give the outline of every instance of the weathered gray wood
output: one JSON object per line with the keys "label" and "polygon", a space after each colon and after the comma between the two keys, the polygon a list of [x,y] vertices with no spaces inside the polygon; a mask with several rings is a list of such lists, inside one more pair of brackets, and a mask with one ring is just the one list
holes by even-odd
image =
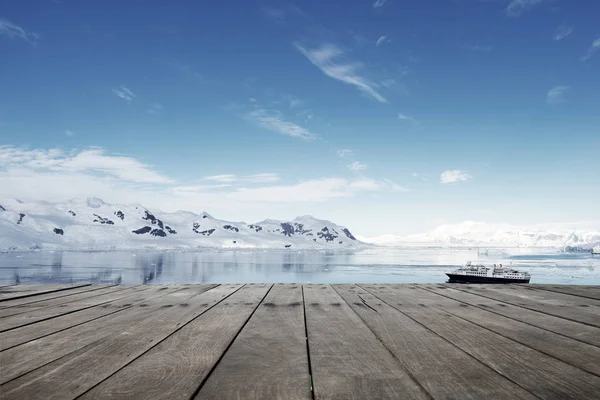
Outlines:
{"label": "weathered gray wood", "polygon": [[[108,288],[117,288],[120,286],[112,285],[91,285],[87,286],[83,286],[63,291],[55,292],[34,296],[9,300],[0,303],[0,313],[9,311],[8,308],[27,306],[41,306],[47,304],[47,302],[54,300],[61,301],[58,299],[64,299],[66,302],[72,295],[90,292],[94,292]],[[43,286],[42,284],[37,286]],[[89,294],[93,296],[93,293]]]}
{"label": "weathered gray wood", "polygon": [[589,285],[561,285],[539,284],[533,284],[531,285],[527,285],[527,287],[540,290],[543,290],[560,293],[581,297],[593,299],[600,300],[600,286],[596,285],[593,286]]}
{"label": "weathered gray wood", "polygon": [[144,286],[138,286],[127,291],[119,301],[110,303],[110,305],[100,305],[83,310],[75,313],[59,316],[55,318],[16,328],[12,330],[0,333],[0,351],[58,332],[123,310],[127,307],[145,300],[151,291],[150,287],[146,285]]}
{"label": "weathered gray wood", "polygon": [[483,308],[490,312],[497,314],[528,324],[596,346],[600,346],[600,329],[592,326],[586,325],[571,321],[555,316],[509,304],[475,294],[455,289],[449,285],[424,285],[423,287],[436,293],[474,306]]}
{"label": "weathered gray wood", "polygon": [[[155,312],[148,318],[134,325],[128,326],[125,331],[103,339],[83,353],[77,354],[47,365],[2,386],[3,395],[7,398],[48,399],[74,398],[81,395],[116,372],[167,338],[172,334],[239,289],[241,285],[223,285],[205,292],[206,285],[194,285],[180,291],[187,294],[178,298],[178,304],[166,303],[162,304],[163,311]],[[158,379],[149,369],[143,372],[151,383]],[[180,355],[191,353],[192,348],[185,346],[180,348]],[[144,386],[137,386],[136,391],[149,390]],[[165,384],[165,388],[174,383],[170,378]],[[161,358],[155,367],[159,367],[163,361]],[[146,396],[143,398],[154,398],[154,396]],[[187,380],[195,377],[188,375]],[[162,355],[168,357],[171,353]]]}
{"label": "weathered gray wood", "polygon": [[311,399],[309,369],[305,334],[302,291],[301,285],[276,285],[269,293],[201,389],[196,399],[280,399],[284,400],[303,399]]}
{"label": "weathered gray wood", "polygon": [[[334,285],[334,288],[375,334],[380,341],[393,353],[400,362],[433,398],[448,399],[535,399],[536,397],[461,350],[431,331],[359,287],[351,285]],[[443,354],[443,361],[439,356]]]}
{"label": "weathered gray wood", "polygon": [[[484,309],[456,301],[443,296],[431,299],[443,310],[524,345],[591,373],[600,376],[600,348],[583,343],[518,321],[489,312]],[[425,290],[422,285],[418,287],[420,292]],[[431,293],[437,296],[434,291],[428,291],[427,296]]]}
{"label": "weathered gray wood", "polygon": [[[20,313],[2,318],[0,318],[0,325],[1,323],[0,333],[14,329],[18,327],[32,324],[38,322],[77,312],[92,307],[113,301],[119,300],[127,295],[127,290],[121,287],[104,288],[102,293],[97,296],[90,296],[89,292],[76,295],[81,298],[77,301],[71,302],[45,307],[36,307],[30,312],[24,313]],[[59,302],[64,298],[56,299]]]}
{"label": "weathered gray wood", "polygon": [[522,307],[528,309],[541,312],[574,321],[598,327],[600,327],[600,301],[585,298],[581,298],[553,292],[548,292],[530,289],[516,285],[505,286],[491,285],[454,285],[448,284],[448,286],[453,288]]}
{"label": "weathered gray wood", "polygon": [[[155,399],[189,399],[222,356],[235,337],[270,289],[271,285],[256,284],[247,285],[162,342],[145,354],[85,394],[81,399],[102,398]],[[68,392],[61,392],[63,397]],[[86,384],[88,381],[79,381]],[[75,392],[69,391],[69,395]]]}
{"label": "weathered gray wood", "polygon": [[425,398],[429,397],[423,388],[413,380],[399,362],[377,339],[373,333],[335,291],[328,285],[304,285],[304,294],[309,348],[315,399],[392,399]]}
{"label": "weathered gray wood", "polygon": [[123,286],[107,286],[97,290],[81,292],[68,296],[63,296],[42,301],[23,305],[19,305],[6,308],[0,309],[0,324],[10,320],[5,319],[8,317],[27,313],[27,319],[34,318],[36,312],[45,308],[51,308],[71,306],[80,301],[93,298],[110,293],[126,290],[129,287]]}
{"label": "weathered gray wood", "polygon": [[599,377],[539,352],[535,350],[450,314],[438,308],[441,304],[440,296],[412,287],[393,285],[384,287],[372,285],[361,286],[391,306],[399,310],[444,338],[525,389],[543,398],[578,399],[595,397],[600,391],[600,377]]}
{"label": "weathered gray wood", "polygon": [[0,288],[0,302],[5,302],[11,300],[41,295],[49,293],[54,293],[79,288],[85,286],[90,286],[90,284],[81,284],[79,285],[18,285]]}
{"label": "weathered gray wood", "polygon": [[[127,299],[99,306],[114,310],[124,307],[124,310],[70,329],[53,334],[0,352],[0,363],[3,367],[0,376],[0,384],[3,384],[24,374],[67,355],[86,346],[106,339],[111,335],[125,331],[131,326],[149,318],[155,318],[168,309],[162,306],[179,303],[180,297],[175,293],[185,293],[185,289],[181,286],[154,287],[143,302],[134,305]],[[4,390],[0,385],[0,391]]]}

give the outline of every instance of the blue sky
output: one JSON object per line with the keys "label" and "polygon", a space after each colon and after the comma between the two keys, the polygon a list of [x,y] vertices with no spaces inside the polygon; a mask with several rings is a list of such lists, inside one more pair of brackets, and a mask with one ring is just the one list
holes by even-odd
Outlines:
{"label": "blue sky", "polygon": [[440,224],[472,220],[525,226],[552,223],[573,227],[595,220],[600,192],[600,5],[597,1],[535,0],[380,0],[279,2],[275,1],[110,1],[43,0],[2,4],[0,15],[0,196],[52,200],[95,195],[111,202],[135,202],[166,210],[206,210],[223,219],[251,221],[308,214],[345,224],[363,236],[424,232]]}

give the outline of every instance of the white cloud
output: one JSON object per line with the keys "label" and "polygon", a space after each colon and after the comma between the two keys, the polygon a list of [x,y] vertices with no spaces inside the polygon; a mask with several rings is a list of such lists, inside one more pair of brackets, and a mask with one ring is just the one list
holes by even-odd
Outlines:
{"label": "white cloud", "polygon": [[421,176],[420,174],[416,173],[414,173],[413,171],[412,176],[426,182],[430,180],[425,177]]}
{"label": "white cloud", "polygon": [[234,183],[238,182],[249,183],[267,183],[276,182],[280,180],[279,174],[275,173],[261,173],[259,174],[250,175],[242,176],[238,176],[231,174],[226,174],[210,176],[205,177],[204,180],[207,180],[224,183]]}
{"label": "white cloud", "polygon": [[120,98],[121,98],[130,102],[131,101],[136,97],[134,93],[131,90],[124,86],[119,87],[121,88],[111,90],[114,94]]}
{"label": "white cloud", "polygon": [[386,4],[388,0],[376,0],[373,5],[374,8],[379,8]]}
{"label": "white cloud", "polygon": [[354,152],[352,150],[348,149],[340,149],[336,151],[339,157],[353,156],[354,154]]}
{"label": "white cloud", "polygon": [[275,111],[263,109],[257,109],[246,114],[246,119],[250,120],[256,123],[260,126],[266,129],[282,134],[307,140],[313,140],[318,136],[305,128],[291,122],[285,120],[283,115],[279,111]]}
{"label": "white cloud", "polygon": [[148,113],[153,114],[161,112],[163,110],[163,106],[161,104],[157,103],[153,103],[151,107],[147,110]]}
{"label": "white cloud", "polygon": [[304,102],[298,98],[297,98],[293,96],[289,96],[289,100],[290,102],[289,107],[292,108],[297,108],[302,106],[303,104],[304,106]]}
{"label": "white cloud", "polygon": [[591,46],[588,49],[586,53],[582,58],[582,61],[586,61],[590,59],[599,49],[600,51],[600,37],[596,38],[598,39],[595,39]]}
{"label": "white cloud", "polygon": [[325,44],[315,50],[308,50],[295,43],[296,48],[312,63],[322,71],[326,75],[332,78],[354,86],[364,93],[383,103],[388,101],[379,93],[375,89],[378,85],[359,75],[358,70],[362,69],[362,64],[345,62],[338,59],[345,54],[337,46],[330,44]]}
{"label": "white cloud", "polygon": [[414,118],[405,114],[401,113],[399,113],[397,118],[400,120],[407,121],[417,125],[419,124],[417,120]]}
{"label": "white cloud", "polygon": [[529,10],[535,6],[540,4],[547,0],[511,0],[506,9],[506,12],[509,16],[516,17],[520,16],[523,13]]}
{"label": "white cloud", "polygon": [[465,171],[457,170],[447,170],[442,172],[440,176],[440,182],[444,184],[452,183],[469,180],[473,177]]}
{"label": "white cloud", "polygon": [[95,148],[67,153],[59,149],[41,150],[31,150],[21,149],[9,146],[0,146],[0,169],[26,169],[31,171],[46,172],[76,173],[91,174],[100,173],[124,181],[140,183],[152,183],[159,184],[172,182],[169,178],[153,171],[149,166],[129,157],[106,155],[102,149]]}
{"label": "white cloud", "polygon": [[384,36],[379,37],[376,42],[376,46],[378,47],[383,44],[387,42],[389,42],[388,37],[387,35],[382,35]]}
{"label": "white cloud", "polygon": [[574,28],[570,26],[562,25],[557,28],[557,29],[554,35],[554,39],[555,41],[559,41],[567,37],[572,33]]}
{"label": "white cloud", "polygon": [[410,190],[400,185],[389,179],[384,179],[385,184],[393,191],[398,192],[406,192],[410,191]]}
{"label": "white cloud", "polygon": [[5,19],[0,18],[0,36],[5,36],[11,39],[15,38],[19,38],[28,42],[35,44],[39,39],[39,35],[33,32],[27,31],[21,27],[16,25],[9,21]]}
{"label": "white cloud", "polygon": [[359,171],[367,169],[368,166],[365,164],[358,161],[356,161],[346,166],[351,170],[355,171]]}
{"label": "white cloud", "polygon": [[67,136],[73,136],[76,134],[73,131],[69,130],[65,130],[64,133]]}
{"label": "white cloud", "polygon": [[546,100],[548,104],[554,105],[562,103],[566,101],[566,94],[571,90],[570,86],[556,86],[547,92]]}

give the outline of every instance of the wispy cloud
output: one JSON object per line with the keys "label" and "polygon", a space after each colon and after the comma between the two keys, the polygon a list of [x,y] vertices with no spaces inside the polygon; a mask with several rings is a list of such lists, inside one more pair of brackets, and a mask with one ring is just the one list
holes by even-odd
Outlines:
{"label": "wispy cloud", "polygon": [[300,107],[304,105],[304,102],[298,98],[294,96],[288,96],[290,102],[289,107],[292,108],[296,108]]}
{"label": "wispy cloud", "polygon": [[340,157],[353,156],[354,154],[354,152],[352,150],[348,149],[340,149],[338,150],[337,151],[337,155]]}
{"label": "wispy cloud", "polygon": [[161,112],[163,110],[163,106],[161,104],[157,103],[153,103],[151,107],[147,110],[148,113],[153,114]]}
{"label": "wispy cloud", "polygon": [[553,105],[559,104],[565,102],[567,93],[571,90],[571,86],[556,86],[547,92],[546,100],[548,104]]}
{"label": "wispy cloud", "polygon": [[0,169],[20,169],[25,168],[34,171],[73,173],[87,173],[91,174],[98,173],[114,177],[120,180],[139,183],[170,183],[172,180],[154,171],[147,165],[130,157],[109,155],[99,148],[94,148],[77,152],[67,153],[60,149],[40,150],[30,150],[6,146],[0,146]]}
{"label": "wispy cloud", "polygon": [[203,75],[199,72],[191,65],[176,58],[167,57],[163,59],[166,64],[175,71],[183,75],[189,76],[189,77],[193,78],[199,82],[204,83],[208,82]]}
{"label": "wispy cloud", "polygon": [[377,0],[373,3],[373,7],[375,8],[379,8],[386,4],[389,1],[387,0]]}
{"label": "wispy cloud", "polygon": [[429,179],[420,175],[421,174],[415,173],[413,171],[412,176],[426,182],[430,180]]}
{"label": "wispy cloud", "polygon": [[493,49],[491,45],[473,44],[466,44],[462,47],[470,51],[484,53],[490,53]]}
{"label": "wispy cloud", "polygon": [[282,134],[307,140],[314,140],[318,136],[307,129],[293,123],[285,120],[283,114],[278,111],[261,109],[257,109],[246,114],[246,119],[253,121],[263,128]]}
{"label": "wispy cloud", "polygon": [[410,122],[416,125],[420,124],[419,123],[416,119],[408,115],[401,113],[399,113],[397,118],[400,120]]}
{"label": "wispy cloud", "polygon": [[0,36],[5,36],[11,39],[18,38],[34,44],[39,40],[39,35],[34,32],[28,31],[21,27],[14,24],[6,19],[0,18]]}
{"label": "wispy cloud", "polygon": [[456,182],[465,181],[473,177],[465,171],[457,170],[447,170],[442,172],[440,176],[440,182],[443,184],[455,183]]}
{"label": "wispy cloud", "polygon": [[131,90],[124,86],[121,86],[120,88],[112,90],[113,94],[129,102],[130,102],[136,97],[134,93]]}
{"label": "wispy cloud", "polygon": [[393,191],[398,192],[406,192],[410,191],[410,190],[398,184],[390,179],[384,179],[385,184]]}
{"label": "wispy cloud", "polygon": [[325,74],[332,78],[354,86],[364,93],[383,103],[388,101],[379,93],[375,89],[378,85],[359,75],[358,70],[362,69],[362,64],[358,63],[351,63],[337,60],[344,55],[343,51],[336,46],[331,44],[325,44],[315,50],[308,50],[297,44],[294,45],[302,54]]}
{"label": "wispy cloud", "polygon": [[560,26],[559,26],[555,32],[554,37],[554,41],[559,41],[567,37],[573,32],[574,28],[570,26],[562,25]]}
{"label": "wispy cloud", "polygon": [[222,183],[269,183],[276,182],[280,180],[279,174],[275,173],[261,173],[251,175],[239,176],[232,174],[227,174],[208,176],[203,179],[206,180]]}
{"label": "wispy cloud", "polygon": [[595,39],[591,46],[588,49],[586,53],[582,58],[582,61],[586,61],[590,59],[596,52],[600,50],[600,37],[596,38],[598,39]]}
{"label": "wispy cloud", "polygon": [[376,42],[376,46],[378,47],[383,44],[387,42],[389,42],[388,37],[388,35],[384,35],[380,37],[379,37]]}
{"label": "wispy cloud", "polygon": [[75,135],[75,133],[73,131],[69,130],[65,130],[64,133],[65,135],[70,137]]}
{"label": "wispy cloud", "polygon": [[367,164],[362,163],[358,161],[356,161],[346,166],[351,170],[355,171],[359,171],[367,169]]}
{"label": "wispy cloud", "polygon": [[285,15],[284,10],[267,7],[263,7],[261,10],[264,15],[278,24],[285,24]]}
{"label": "wispy cloud", "polygon": [[531,9],[535,6],[540,4],[547,0],[511,0],[506,9],[507,15],[514,17],[518,17],[523,13]]}

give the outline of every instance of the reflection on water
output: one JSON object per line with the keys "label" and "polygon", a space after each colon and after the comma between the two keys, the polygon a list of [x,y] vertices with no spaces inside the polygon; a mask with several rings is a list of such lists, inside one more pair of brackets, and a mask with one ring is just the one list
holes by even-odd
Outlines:
{"label": "reflection on water", "polygon": [[210,251],[198,253],[184,252],[40,252],[0,254],[0,284],[65,283],[144,284],[291,282],[304,283],[439,283],[446,281],[445,272],[469,261],[477,261],[488,264],[501,263],[532,273],[532,283],[600,284],[600,257],[587,254],[562,254],[555,251],[500,249],[481,251],[474,249],[371,249],[354,253],[276,251]]}

